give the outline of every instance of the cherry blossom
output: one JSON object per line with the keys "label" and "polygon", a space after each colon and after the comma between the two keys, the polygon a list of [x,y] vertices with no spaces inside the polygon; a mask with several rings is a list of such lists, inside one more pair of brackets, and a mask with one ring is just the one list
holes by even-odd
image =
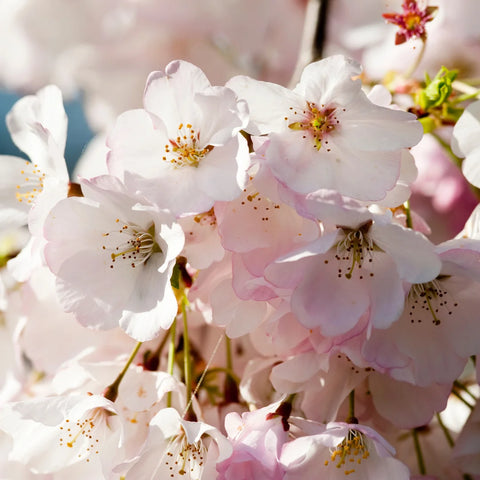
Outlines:
{"label": "cherry blossom", "polygon": [[361,478],[381,478],[387,476],[392,479],[399,480],[409,480],[410,476],[408,468],[398,460],[393,458],[394,450],[377,432],[369,427],[357,424],[350,424],[339,422],[332,422],[325,425],[312,425],[309,429],[312,433],[297,438],[286,444],[282,451],[281,460],[286,470],[284,480],[317,479],[319,475],[332,480],[344,478],[347,474]]}
{"label": "cherry blossom", "polygon": [[268,134],[270,141],[266,154],[266,161],[277,179],[290,188],[301,193],[309,193],[322,188],[336,190],[341,194],[363,200],[381,200],[394,186],[400,173],[400,149],[415,145],[421,138],[422,130],[414,117],[407,113],[377,106],[370,102],[361,88],[361,82],[352,79],[361,73],[360,66],[352,60],[342,56],[333,56],[306,66],[300,81],[293,91],[271,83],[257,81],[248,77],[234,77],[227,85],[248,101],[251,114],[250,122],[246,130],[253,135]]}
{"label": "cherry blossom", "polygon": [[[323,335],[334,336],[345,333],[354,327],[365,313],[369,312],[371,328],[386,328],[398,318],[403,311],[404,295],[402,281],[431,281],[439,274],[440,262],[430,243],[420,234],[390,222],[388,215],[376,215],[359,206],[341,208],[313,197],[305,203],[305,207],[311,214],[323,219],[326,225],[336,225],[335,229],[328,230],[316,241],[286,255],[267,267],[265,275],[275,286],[292,288],[291,307],[301,324],[308,328],[320,328]],[[318,288],[312,289],[313,284]]]}
{"label": "cherry blossom", "polygon": [[284,470],[280,463],[280,452],[287,439],[288,431],[285,427],[282,416],[274,413],[280,404],[277,403],[253,412],[244,412],[241,416],[234,412],[227,415],[225,422],[225,427],[233,446],[233,453],[229,458],[217,465],[218,480],[246,480],[251,478],[279,480],[284,479]]}
{"label": "cherry blossom", "polygon": [[246,140],[238,132],[247,125],[248,111],[244,101],[239,101],[232,90],[224,87],[213,87],[199,68],[185,61],[174,61],[167,65],[165,72],[154,72],[148,77],[144,98],[144,109],[125,112],[119,117],[107,141],[111,150],[108,160],[109,172],[131,182],[156,204],[178,214],[197,214],[210,210],[215,200],[232,200],[240,194],[246,179],[246,171],[250,162]]}
{"label": "cherry blossom", "polygon": [[477,285],[479,277],[478,269],[479,247],[477,240],[457,239],[439,245],[437,249],[443,264],[437,277],[428,282],[416,283],[410,286],[403,314],[388,330],[375,331],[365,345],[365,356],[379,371],[387,371],[394,378],[422,386],[438,383],[447,384],[453,382],[462,371],[469,357],[477,354],[479,341],[476,337],[476,318],[475,313],[478,309]]}
{"label": "cherry blossom", "polygon": [[71,197],[59,202],[50,213],[45,226],[46,247],[45,254],[48,266],[57,277],[57,291],[64,310],[72,312],[83,325],[106,329],[120,325],[129,335],[141,342],[158,336],[161,330],[169,327],[177,313],[177,302],[169,282],[176,258],[183,247],[184,237],[182,230],[172,219],[171,215],[148,204],[140,204],[138,199],[128,193],[115,177],[99,177],[93,180],[81,182],[85,197]]}
{"label": "cherry blossom", "polygon": [[230,455],[232,450],[230,443],[217,429],[202,422],[183,421],[176,409],[168,408],[159,411],[152,419],[149,424],[149,435],[145,444],[137,459],[127,472],[126,479],[151,480],[159,478],[182,478],[194,480],[211,479],[215,471],[215,463],[222,461]]}
{"label": "cherry blossom", "polygon": [[95,466],[97,473],[101,470],[102,461],[109,463],[114,460],[113,453],[121,444],[121,422],[113,403],[102,396],[96,395],[78,395],[40,398],[10,404],[5,406],[0,417],[0,428],[11,435],[13,439],[13,445],[9,455],[10,460],[26,464],[32,471],[40,473],[53,473],[71,465],[89,463]]}

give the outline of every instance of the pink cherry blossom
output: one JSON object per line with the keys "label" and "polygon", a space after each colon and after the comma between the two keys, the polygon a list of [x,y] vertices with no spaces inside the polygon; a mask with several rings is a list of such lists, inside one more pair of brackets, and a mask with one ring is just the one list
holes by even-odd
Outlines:
{"label": "pink cherry blossom", "polygon": [[350,475],[354,478],[388,478],[394,480],[409,480],[410,476],[408,468],[398,460],[393,457],[394,450],[381,435],[371,428],[363,425],[338,422],[331,422],[325,426],[321,424],[309,426],[310,434],[299,437],[285,444],[282,451],[281,460],[286,471],[284,480],[313,480],[317,478],[323,478],[331,480],[344,479],[346,475]]}
{"label": "pink cherry blossom", "polygon": [[434,280],[440,269],[440,262],[431,245],[423,235],[390,222],[389,215],[375,215],[362,207],[346,204],[342,207],[322,201],[320,196],[307,199],[304,207],[310,214],[322,219],[326,225],[336,225],[330,228],[317,240],[284,256],[266,268],[265,277],[279,287],[292,288],[291,309],[306,328],[320,328],[322,335],[335,336],[343,334],[355,327],[364,314],[369,312],[371,328],[386,328],[398,318],[403,310],[404,296],[402,282],[411,279]]}
{"label": "pink cherry blossom", "polygon": [[261,480],[282,480],[284,476],[284,470],[280,463],[280,456],[282,447],[287,440],[288,434],[284,427],[282,416],[273,414],[279,403],[251,412],[244,412],[241,416],[235,412],[228,414],[225,420],[225,427],[233,448],[233,454],[227,459],[217,465],[218,480],[248,480],[253,478]]}
{"label": "pink cherry blossom", "polygon": [[478,283],[480,276],[478,269],[480,249],[479,240],[457,239],[438,245],[437,250],[443,264],[439,275],[430,281],[411,285],[406,302],[404,311],[400,318],[387,329],[375,331],[367,341],[363,351],[366,357],[375,368],[388,373],[394,378],[422,386],[426,386],[436,383],[448,384],[454,381],[463,370],[469,357],[477,354],[480,340],[476,335],[476,313],[478,309]]}

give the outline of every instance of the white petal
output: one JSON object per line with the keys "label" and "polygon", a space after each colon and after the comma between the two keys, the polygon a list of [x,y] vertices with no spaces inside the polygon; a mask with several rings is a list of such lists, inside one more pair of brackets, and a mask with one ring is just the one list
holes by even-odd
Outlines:
{"label": "white petal", "polygon": [[376,245],[381,248],[389,254],[395,262],[400,278],[411,283],[422,283],[430,281],[435,278],[440,272],[441,266],[441,262],[434,250],[434,246],[420,233],[413,230],[409,230],[395,224],[381,225],[374,224],[371,231],[372,237]]}

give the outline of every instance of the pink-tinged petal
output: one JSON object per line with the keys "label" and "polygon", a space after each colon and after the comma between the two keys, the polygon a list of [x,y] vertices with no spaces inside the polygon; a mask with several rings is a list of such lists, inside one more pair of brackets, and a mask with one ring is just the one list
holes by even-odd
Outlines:
{"label": "pink-tinged petal", "polygon": [[194,99],[197,92],[201,92],[210,87],[210,83],[201,69],[191,63],[181,60],[176,60],[167,65],[164,72],[159,71],[151,73],[147,80],[144,97],[144,108],[165,121],[168,119],[168,124],[173,126],[175,130],[180,123],[190,123],[196,128],[197,123],[201,120],[201,114],[195,107]]}
{"label": "pink-tinged petal", "polygon": [[332,161],[332,167],[338,183],[336,188],[340,194],[364,201],[372,201],[383,200],[387,192],[395,186],[400,174],[401,155],[401,151],[389,152],[380,152],[376,151],[368,152],[363,152],[359,150],[353,150],[342,140],[339,144],[338,151],[335,162]]}
{"label": "pink-tinged petal", "polygon": [[302,409],[308,418],[324,422],[332,421],[337,418],[340,407],[351,391],[359,386],[365,379],[368,374],[365,369],[353,367],[352,361],[346,355],[338,354],[330,354],[328,368],[323,368],[324,371],[319,374],[316,380],[316,385],[313,380],[310,386],[307,386],[302,403]]}
{"label": "pink-tinged petal", "polygon": [[388,420],[396,426],[400,428],[413,428],[428,424],[435,412],[441,411],[445,408],[451,389],[451,384],[441,385],[434,384],[428,387],[420,387],[404,382],[399,382],[385,375],[374,373],[369,376],[369,388],[371,392],[374,405],[380,415]]}
{"label": "pink-tinged petal", "polygon": [[198,188],[215,200],[222,201],[228,201],[233,200],[239,196],[246,183],[247,177],[246,171],[249,164],[249,159],[248,146],[246,141],[241,135],[230,139],[224,146],[213,148],[201,162],[197,169],[197,176]]}
{"label": "pink-tinged petal", "polygon": [[441,266],[441,262],[432,245],[421,233],[407,229],[395,224],[379,225],[373,223],[371,234],[375,244],[389,254],[395,262],[397,270],[401,278],[411,283],[422,283],[427,282],[435,278],[440,272]]}
{"label": "pink-tinged petal", "polygon": [[218,224],[218,231],[224,247],[229,250],[240,253],[250,252],[256,249],[264,249],[266,255],[263,265],[293,248],[297,247],[299,243],[303,243],[313,239],[318,235],[318,227],[317,223],[300,216],[290,207],[280,202],[274,201],[260,189],[258,191],[255,183],[250,183],[237,200],[228,203],[218,202],[215,206]]}
{"label": "pink-tinged petal", "polygon": [[285,141],[285,133],[271,133],[270,142],[266,154],[266,160],[275,177],[289,188],[300,193],[309,193],[322,188],[333,190],[338,190],[338,180],[335,176],[334,156],[326,153],[317,151],[311,142],[303,138],[304,134],[300,131],[290,131],[289,136],[289,141]]}
{"label": "pink-tinged petal", "polygon": [[308,218],[319,220],[326,225],[338,226],[339,225],[354,228],[363,224],[372,219],[372,214],[367,207],[352,198],[344,197],[334,190],[326,190],[322,189],[306,195],[298,195],[292,199],[299,214]]}
{"label": "pink-tinged petal", "polygon": [[166,162],[162,161],[162,155],[165,155],[165,145],[170,145],[165,127],[162,121],[143,110],[130,110],[120,115],[117,119],[115,125],[107,139],[107,145],[111,150],[108,155],[107,161],[109,173],[123,179],[124,171],[130,171],[146,177],[159,175],[164,169],[170,170],[171,166]]}
{"label": "pink-tinged petal", "polygon": [[475,475],[480,475],[480,451],[479,447],[480,443],[480,403],[477,402],[460,434],[456,439],[453,451],[453,460],[455,464],[465,471]]}
{"label": "pink-tinged petal", "polygon": [[215,288],[211,293],[210,299],[213,315],[213,322],[218,325],[226,326],[226,334],[231,338],[235,338],[240,337],[253,331],[261,322],[264,318],[266,313],[266,305],[264,302],[239,300],[232,287],[230,279],[226,279],[219,284]]}
{"label": "pink-tinged petal", "polygon": [[195,101],[201,109],[203,116],[201,122],[202,128],[200,132],[200,141],[202,146],[210,145],[215,146],[220,146],[226,143],[243,128],[248,124],[248,108],[246,102],[238,102],[235,94],[231,89],[223,87],[210,87],[204,91],[200,92],[195,95]]}
{"label": "pink-tinged petal", "polygon": [[[45,248],[45,255],[49,268],[56,274],[63,263],[70,255],[72,250],[82,251],[98,239],[99,234],[104,228],[106,233],[109,229],[108,222],[108,217],[97,218],[95,206],[91,204],[88,200],[77,197],[63,200],[56,205],[45,221],[44,234],[46,240],[52,242]],[[76,219],[68,223],[68,228],[65,228],[65,218]],[[61,238],[64,241],[58,242],[56,240]]]}
{"label": "pink-tinged petal", "polygon": [[480,119],[480,101],[475,101],[468,106],[456,123],[452,133],[452,140],[451,144],[453,152],[460,157],[468,157],[479,145]]}
{"label": "pink-tinged petal", "polygon": [[391,325],[402,313],[404,306],[404,292],[401,279],[395,272],[395,265],[391,258],[387,255],[375,255],[375,263],[374,276],[370,277],[371,284],[369,289],[371,306],[370,311],[370,319],[372,327],[383,329]]}
{"label": "pink-tinged petal", "polygon": [[247,101],[250,114],[250,121],[245,130],[253,135],[261,135],[273,132],[282,132],[287,127],[285,117],[289,115],[292,110],[290,109],[301,111],[305,108],[305,99],[301,96],[282,86],[272,83],[255,80],[246,76],[235,76],[225,85],[235,91],[239,98]]}
{"label": "pink-tinged petal", "polygon": [[343,140],[354,150],[358,149],[362,151],[391,151],[416,145],[421,139],[423,135],[423,128],[414,115],[410,113],[377,106],[369,101],[363,93],[357,98],[355,103],[347,107],[347,111],[341,118],[341,135]]}
{"label": "pink-tinged petal", "polygon": [[141,275],[137,276],[130,297],[123,308],[122,316],[119,321],[121,328],[131,337],[142,342],[150,340],[158,336],[162,330],[167,330],[172,323],[177,313],[178,305],[170,284],[170,280],[173,264],[165,275],[158,275],[158,263],[154,257],[161,254],[153,254],[143,267]]}
{"label": "pink-tinged petal", "polygon": [[39,237],[43,236],[43,230],[45,221],[52,208],[61,200],[67,198],[68,192],[68,184],[55,177],[47,177],[44,182],[44,189],[38,196],[28,215],[28,222],[30,233]]}
{"label": "pink-tinged petal", "polygon": [[[462,171],[465,177],[470,183],[478,188],[480,187],[480,145],[470,151],[464,160],[462,164]],[[478,132],[480,133],[480,127]]]}
{"label": "pink-tinged petal", "polygon": [[393,189],[387,192],[386,197],[376,203],[389,208],[393,208],[403,204],[410,196],[412,183],[417,179],[418,170],[416,166],[414,157],[412,155],[408,150],[404,149],[401,153],[401,157],[400,174],[396,184]]}
{"label": "pink-tinged petal", "polygon": [[328,367],[328,361],[326,356],[320,356],[313,352],[305,352],[307,353],[297,355],[273,367],[270,377],[272,384],[277,391],[281,393],[294,393],[305,390],[315,379],[318,375],[319,370],[326,370]]}
{"label": "pink-tinged petal", "polygon": [[359,63],[342,55],[333,55],[317,62],[313,62],[306,66],[302,74],[300,82],[295,88],[295,92],[300,94],[308,100],[316,103],[321,106],[323,104],[327,105],[331,102],[343,106],[353,101],[360,91],[361,83],[358,79],[354,82],[353,77],[357,77],[361,72],[361,67]]}
{"label": "pink-tinged petal", "polygon": [[22,98],[16,103],[6,117],[6,122],[14,143],[36,164],[44,171],[53,172],[65,179],[68,175],[63,155],[65,147],[67,128],[67,117],[63,105],[62,95],[58,87],[51,85],[38,91],[36,95],[29,95]]}
{"label": "pink-tinged petal", "polygon": [[[310,268],[292,295],[291,302],[292,311],[297,317],[301,324],[308,328],[319,328],[323,335],[328,336],[340,335],[352,329],[369,307],[369,294],[365,282],[354,279],[347,280],[343,277],[338,278],[336,264],[331,258],[328,264],[324,262],[324,259],[312,260],[317,268]],[[324,256],[326,260],[329,256]]]}
{"label": "pink-tinged petal", "polygon": [[130,297],[135,284],[126,265],[120,273],[117,268],[113,269],[109,278],[104,274],[98,275],[103,270],[107,270],[97,252],[87,251],[80,251],[63,263],[58,272],[57,291],[59,300],[65,311],[74,313],[77,320],[84,325],[104,329],[109,329],[118,325],[124,299]]}
{"label": "pink-tinged petal", "polygon": [[[172,214],[179,216],[198,214],[208,211],[214,205],[214,199],[208,194],[200,190],[197,184],[196,169],[189,167],[184,168],[172,171],[170,175],[153,178],[144,178],[130,172],[125,175],[125,182],[129,190],[141,192],[144,197],[156,205],[161,209],[169,210]],[[191,194],[195,191],[195,195]]]}
{"label": "pink-tinged petal", "polygon": [[275,290],[269,282],[261,275],[256,275],[249,270],[244,260],[243,256],[239,254],[235,254],[232,258],[232,271],[233,279],[232,283],[235,292],[238,297],[244,300],[249,300],[264,301],[269,300],[278,296]]}

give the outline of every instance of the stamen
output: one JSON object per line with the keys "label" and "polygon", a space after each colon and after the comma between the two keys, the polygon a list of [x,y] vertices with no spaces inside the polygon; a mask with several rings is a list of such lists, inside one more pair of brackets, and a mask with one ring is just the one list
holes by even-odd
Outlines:
{"label": "stamen", "polygon": [[[289,123],[288,127],[293,130],[298,130],[308,132],[313,139],[314,147],[318,150],[320,150],[323,142],[328,145],[328,140],[324,140],[340,123],[336,115],[336,108],[332,107],[328,108],[323,105],[319,108],[315,103],[307,101],[307,108],[300,113],[295,110],[294,114],[303,116],[302,120]],[[285,117],[286,122],[291,120],[287,117]],[[326,150],[331,151],[328,147]]]}
{"label": "stamen", "polygon": [[370,456],[366,440],[363,434],[356,430],[350,430],[342,442],[335,447],[331,452],[330,461],[328,460],[324,461],[324,466],[328,467],[331,462],[338,469],[344,468],[344,474],[349,475],[356,472],[356,468],[347,468],[356,465],[361,465],[363,460],[367,460]]}
{"label": "stamen", "polygon": [[17,191],[15,193],[16,198],[19,202],[24,203],[31,204],[42,190],[43,190],[45,177],[45,173],[41,172],[37,165],[27,161],[26,160],[24,169],[21,170],[21,174],[25,175],[24,182],[16,186]]}
{"label": "stamen", "polygon": [[165,144],[165,155],[161,158],[165,161],[170,163],[176,168],[180,168],[185,166],[198,167],[200,162],[214,147],[210,145],[200,148],[200,132],[196,132],[190,123],[184,124],[180,123],[178,127],[178,135],[174,140],[169,138],[169,144]]}
{"label": "stamen", "polygon": [[187,475],[187,478],[201,478],[204,467],[207,448],[202,440],[195,443],[188,443],[185,434],[182,429],[181,433],[169,442],[168,450],[165,457],[165,464],[168,468],[171,478],[174,478],[176,472],[180,475]]}
{"label": "stamen", "polygon": [[102,249],[109,252],[111,261],[110,268],[114,268],[114,263],[118,260],[125,260],[129,262],[131,267],[134,268],[145,263],[154,253],[163,252],[155,240],[155,227],[153,223],[146,229],[132,223],[122,222],[117,218],[116,223],[122,225],[120,229],[108,232],[103,234],[104,237],[109,237],[108,245],[102,245]]}
{"label": "stamen", "polygon": [[78,451],[77,458],[84,459],[88,462],[91,460],[88,457],[92,454],[99,454],[101,446],[101,440],[95,435],[99,428],[102,428],[110,413],[103,408],[99,407],[87,412],[84,417],[74,420],[67,418],[59,427],[60,433],[59,446],[73,449],[74,448]]}
{"label": "stamen", "polygon": [[408,302],[410,310],[409,314],[411,323],[422,323],[422,318],[426,312],[433,318],[432,323],[436,326],[440,325],[443,319],[453,314],[453,308],[458,307],[458,302],[452,300],[451,296],[444,286],[443,281],[451,277],[447,275],[439,275],[435,280],[420,284],[413,284],[410,289],[408,296]]}
{"label": "stamen", "polygon": [[[381,251],[381,249],[375,245],[369,234],[369,230],[373,222],[370,220],[356,229],[340,226],[340,228],[343,234],[343,238],[337,243],[335,259],[339,262],[338,275],[339,278],[343,276],[348,279],[351,279],[355,269],[361,270],[366,257],[368,256],[369,263],[373,262],[372,251]],[[348,265],[346,273],[345,272],[344,262]],[[359,273],[359,279],[363,279],[363,274]],[[370,276],[374,275],[371,271]]]}

